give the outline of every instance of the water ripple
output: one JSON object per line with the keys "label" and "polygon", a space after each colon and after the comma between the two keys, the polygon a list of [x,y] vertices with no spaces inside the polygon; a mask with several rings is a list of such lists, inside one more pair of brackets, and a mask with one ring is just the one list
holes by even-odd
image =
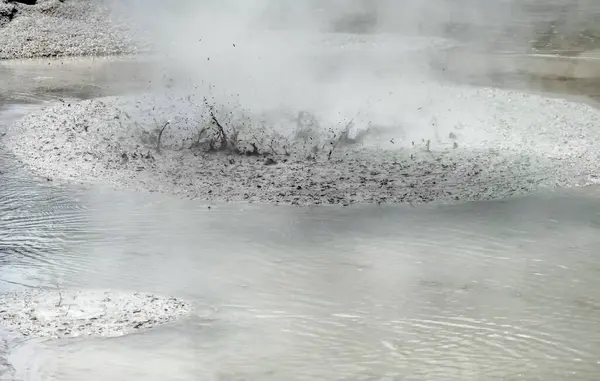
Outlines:
{"label": "water ripple", "polygon": [[[66,188],[33,179],[7,155],[0,154],[0,267],[2,280],[26,283],[33,281],[77,287],[104,287],[147,290],[186,297],[215,309],[215,318],[147,335],[135,335],[117,342],[73,342],[44,347],[45,356],[55,362],[64,379],[78,379],[87,374],[80,364],[113,360],[121,365],[110,372],[99,365],[91,377],[110,379],[118,374],[127,374],[133,363],[161,363],[162,374],[186,372],[184,379],[199,379],[211,375],[216,379],[374,380],[473,379],[567,379],[576,371],[580,379],[593,380],[600,369],[600,336],[596,332],[600,323],[599,266],[595,257],[600,244],[599,204],[591,199],[548,201],[533,198],[502,203],[445,207],[316,209],[246,206],[214,206],[210,209],[201,204],[159,196]],[[37,372],[49,372],[40,351],[35,352]],[[160,359],[145,349],[160,348]],[[526,215],[519,210],[529,208]]]}

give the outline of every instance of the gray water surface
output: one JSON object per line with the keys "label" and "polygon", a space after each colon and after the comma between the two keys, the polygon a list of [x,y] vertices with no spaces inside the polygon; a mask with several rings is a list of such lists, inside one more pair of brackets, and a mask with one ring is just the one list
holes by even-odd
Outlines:
{"label": "gray water surface", "polygon": [[[597,380],[600,373],[600,264],[600,188],[594,187],[534,195],[510,200],[449,206],[377,206],[304,208],[248,205],[210,205],[161,195],[114,191],[100,187],[59,187],[43,179],[36,179],[12,160],[10,154],[0,150],[0,290],[18,289],[18,284],[89,288],[108,288],[161,293],[189,299],[195,304],[195,314],[181,322],[142,333],[114,339],[76,339],[24,343],[14,340],[0,347],[24,380],[324,380]],[[4,126],[26,109],[5,104],[0,120]]]}
{"label": "gray water surface", "polygon": [[600,201],[597,188],[528,197],[506,201],[453,206],[406,207],[300,208],[257,206],[213,206],[156,195],[95,191],[59,190],[45,184],[37,186],[3,177],[1,227],[2,279],[23,283],[90,288],[112,288],[150,291],[185,297],[195,302],[198,315],[172,326],[118,339],[69,340],[44,343],[30,355],[51,378],[63,380],[193,379],[198,380],[329,379],[333,380],[424,379],[525,379],[530,380],[595,379],[600,369],[600,298],[600,265],[596,255],[600,246]]}

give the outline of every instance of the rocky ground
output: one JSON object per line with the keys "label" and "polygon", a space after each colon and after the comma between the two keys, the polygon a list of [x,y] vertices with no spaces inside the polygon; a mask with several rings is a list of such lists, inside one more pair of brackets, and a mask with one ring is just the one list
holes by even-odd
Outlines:
{"label": "rocky ground", "polygon": [[108,1],[84,0],[0,0],[0,59],[67,56],[114,55],[135,53],[148,48],[148,44],[142,42],[141,32],[133,30],[132,23],[127,20],[124,15],[115,12]]}
{"label": "rocky ground", "polygon": [[54,338],[91,336],[100,337],[111,337],[120,336],[174,321],[190,312],[190,305],[175,298],[165,298],[151,294],[101,290],[95,291],[60,289],[55,290],[35,289],[25,291],[0,294],[0,324],[27,337],[47,337]]}
{"label": "rocky ground", "polygon": [[[132,5],[116,0],[0,0],[0,59],[43,57],[131,54],[151,50],[151,38],[124,10]],[[471,45],[490,48],[494,50],[518,50],[572,55],[600,47],[600,32],[596,24],[599,8],[593,1],[583,0],[568,6],[563,3],[534,1],[517,6],[509,19],[495,15],[496,8],[482,5],[478,12],[481,19],[474,19],[470,16],[456,15],[448,20],[433,13],[432,23],[421,32],[459,40]],[[353,11],[339,12],[325,29],[340,32],[371,33],[375,27],[394,32],[404,29],[395,23],[380,25],[371,10],[355,9]],[[277,16],[283,24],[293,23],[287,14]],[[165,10],[159,7],[152,10],[159,13]],[[438,8],[443,9],[447,5],[443,2]],[[507,8],[501,6],[502,13]]]}
{"label": "rocky ground", "polygon": [[[432,129],[429,117],[406,130],[395,128],[361,129],[346,133],[344,127],[324,133],[321,128],[311,130],[311,124],[319,124],[309,114],[301,115],[288,130],[278,128],[286,123],[252,126],[250,122],[258,118],[239,116],[235,118],[204,105],[186,110],[184,103],[199,105],[190,95],[123,97],[105,98],[73,104],[65,103],[25,117],[5,137],[4,144],[36,173],[56,182],[103,183],[122,188],[161,192],[206,200],[311,205],[316,204],[391,203],[456,202],[496,199],[519,195],[541,189],[594,183],[600,167],[600,133],[596,127],[600,121],[600,111],[587,105],[516,92],[455,86],[436,90],[445,100],[466,99],[471,112],[449,109],[445,103],[433,102],[438,109],[428,111],[436,121]],[[405,118],[412,112],[417,117],[420,110],[405,110]]]}

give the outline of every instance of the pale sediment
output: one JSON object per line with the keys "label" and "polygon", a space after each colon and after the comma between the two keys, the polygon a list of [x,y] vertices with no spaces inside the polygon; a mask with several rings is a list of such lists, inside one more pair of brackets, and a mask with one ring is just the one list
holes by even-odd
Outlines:
{"label": "pale sediment", "polygon": [[120,336],[172,322],[190,312],[190,304],[175,298],[167,298],[147,293],[132,293],[104,290],[74,290],[58,289],[54,290],[38,289],[0,294],[0,324],[27,337],[47,337],[52,338],[93,336],[102,337],[111,337]]}
{"label": "pale sediment", "polygon": [[33,5],[9,2],[0,0],[0,59],[72,56],[99,56],[123,54],[131,54],[147,50],[149,46],[148,40],[141,37],[143,33],[135,29],[133,21],[127,19],[123,13],[115,11],[112,6],[116,2],[91,0],[39,0]]}

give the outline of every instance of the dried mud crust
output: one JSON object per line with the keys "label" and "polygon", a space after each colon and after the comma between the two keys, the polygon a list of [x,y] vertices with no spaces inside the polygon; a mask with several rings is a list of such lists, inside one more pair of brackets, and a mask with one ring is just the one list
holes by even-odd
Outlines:
{"label": "dried mud crust", "polygon": [[470,98],[484,106],[473,107],[468,114],[445,124],[449,116],[437,115],[438,124],[429,141],[426,130],[421,140],[409,142],[399,136],[391,149],[361,143],[340,131],[325,132],[300,126],[290,133],[252,124],[252,118],[234,118],[207,105],[184,109],[182,99],[187,99],[190,105],[199,105],[189,97],[164,99],[145,96],[137,99],[117,97],[56,106],[26,117],[10,130],[3,143],[36,173],[50,180],[110,184],[116,187],[166,193],[203,200],[311,205],[318,204],[457,202],[497,199],[521,195],[544,188],[567,187],[594,183],[600,166],[600,133],[596,127],[600,121],[600,113],[590,106],[515,92],[487,89],[464,89],[460,90],[463,98]]}
{"label": "dried mud crust", "polygon": [[153,294],[139,293],[131,293],[102,290],[91,291],[81,290],[36,290],[0,294],[0,324],[27,337],[44,337],[53,338],[90,336],[115,337],[172,322],[190,312],[190,305],[175,298],[164,298]]}

